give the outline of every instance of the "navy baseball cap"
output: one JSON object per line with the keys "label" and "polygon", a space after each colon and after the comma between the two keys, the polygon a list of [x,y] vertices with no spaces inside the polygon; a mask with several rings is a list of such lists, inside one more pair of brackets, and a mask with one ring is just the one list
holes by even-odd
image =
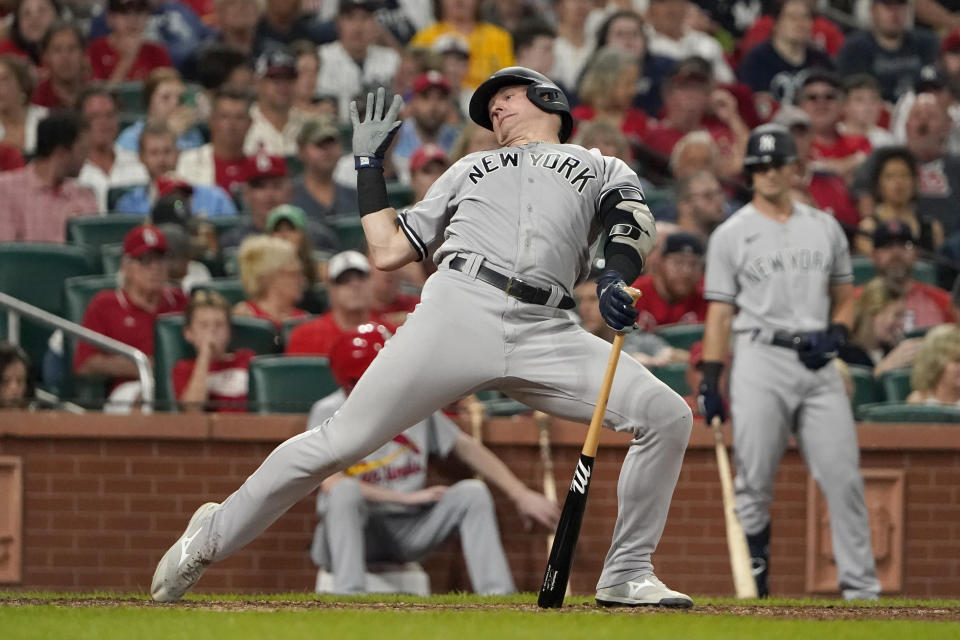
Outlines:
{"label": "navy baseball cap", "polygon": [[671,234],[665,239],[662,250],[662,255],[665,256],[674,253],[682,253],[703,256],[705,252],[704,244],[700,237],[690,232],[679,231]]}
{"label": "navy baseball cap", "polygon": [[874,248],[883,248],[898,245],[904,245],[911,244],[916,242],[914,235],[909,225],[897,219],[893,219],[880,223],[875,230],[872,237]]}

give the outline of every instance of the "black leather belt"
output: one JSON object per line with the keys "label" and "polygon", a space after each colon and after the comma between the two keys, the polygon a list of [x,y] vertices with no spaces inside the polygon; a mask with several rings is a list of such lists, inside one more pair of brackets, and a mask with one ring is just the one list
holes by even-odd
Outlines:
{"label": "black leather belt", "polygon": [[808,334],[793,334],[781,332],[776,332],[772,338],[770,344],[799,351],[803,350],[808,344]]}
{"label": "black leather belt", "polygon": [[[518,278],[505,275],[481,264],[476,274],[476,278],[503,291],[508,295],[527,303],[543,305],[547,305],[551,295],[550,291],[530,284]],[[448,265],[450,269],[467,273],[469,260],[459,256],[452,259]],[[572,309],[576,306],[571,296],[564,294],[555,306],[561,309]]]}

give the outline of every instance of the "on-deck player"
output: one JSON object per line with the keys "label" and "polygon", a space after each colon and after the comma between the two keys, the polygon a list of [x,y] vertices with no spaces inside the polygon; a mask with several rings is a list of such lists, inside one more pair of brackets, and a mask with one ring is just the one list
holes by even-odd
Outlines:
{"label": "on-deck player", "polygon": [[839,371],[831,362],[846,340],[852,319],[852,271],[847,241],[841,227],[831,215],[791,200],[791,185],[796,171],[797,149],[790,132],[780,125],[761,125],[750,134],[744,164],[753,179],[754,198],[715,230],[708,244],[705,295],[709,302],[703,345],[703,373],[699,401],[706,422],[726,416],[718,383],[733,332],[734,358],[729,382],[734,440],[736,510],[748,540],[759,595],[766,596],[769,558],[770,513],[776,471],[791,435],[795,437],[808,467],[827,499],[840,589],[846,599],[876,599],[879,592],[859,464],[859,452],[851,409]]}
{"label": "on-deck player", "polygon": [[[573,124],[565,94],[545,76],[521,67],[499,70],[478,88],[469,104],[471,119],[494,132],[502,148],[468,155],[449,168],[431,187],[423,201],[398,214],[388,203],[381,162],[397,128],[402,99],[397,95],[384,117],[384,89],[369,97],[363,123],[352,105],[360,216],[373,262],[387,271],[431,256],[439,269],[425,284],[421,303],[376,358],[338,412],[322,425],[279,445],[237,491],[220,504],[203,504],[157,567],[150,594],[157,601],[177,600],[197,581],[207,565],[228,557],[253,539],[328,476],[343,469],[446,404],[480,389],[497,389],[545,413],[586,423],[591,418],[611,346],[580,328],[566,311],[575,305],[568,292],[589,274],[590,245],[606,230],[606,271],[598,280],[600,311],[614,330],[631,329],[638,315],[625,286],[637,276],[655,241],[655,224],[634,172],[623,162],[566,142]],[[690,597],[665,587],[654,575],[650,557],[661,535],[693,420],[685,401],[626,354],[621,357],[604,421],[605,427],[634,434],[621,470],[618,488],[618,517],[597,590],[597,602],[610,605],[692,606]]]}

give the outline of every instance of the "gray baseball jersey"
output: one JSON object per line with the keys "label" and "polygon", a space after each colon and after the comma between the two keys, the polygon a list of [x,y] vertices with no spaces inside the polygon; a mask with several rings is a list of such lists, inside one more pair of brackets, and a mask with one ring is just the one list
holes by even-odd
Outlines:
{"label": "gray baseball jersey", "polygon": [[839,224],[831,215],[802,204],[795,204],[793,213],[785,223],[779,223],[757,211],[750,203],[736,212],[713,232],[709,240],[706,263],[705,296],[707,300],[733,303],[739,308],[732,330],[739,332],[755,329],[794,332],[822,331],[829,324],[830,300],[828,295],[829,285],[852,282],[852,271],[847,241]]}
{"label": "gray baseball jersey", "polygon": [[[879,590],[872,553],[855,430],[851,410],[838,369],[831,363],[815,371],[803,366],[795,350],[770,344],[774,332],[798,333],[824,330],[830,322],[830,285],[853,281],[848,244],[834,217],[805,205],[795,203],[791,217],[781,223],[763,214],[749,203],[717,228],[710,237],[707,254],[705,298],[736,305],[738,311],[731,326],[735,334],[733,364],[730,379],[730,397],[734,439],[736,510],[747,536],[757,535],[769,525],[776,470],[793,434],[812,473],[828,501],[839,585],[847,598],[876,596]],[[759,557],[754,560],[756,566],[767,560]]]}
{"label": "gray baseball jersey", "polygon": [[[602,196],[626,188],[634,201],[640,180],[623,162],[574,145],[532,143],[469,155],[447,170],[429,191],[424,201],[398,214],[398,224],[422,260],[433,254],[439,268],[426,282],[419,305],[373,361],[339,411],[325,423],[280,445],[248,480],[218,508],[200,540],[205,560],[220,561],[245,545],[329,475],[370,454],[398,434],[457,399],[482,389],[497,389],[531,407],[564,419],[587,423],[591,419],[610,353],[610,344],[584,330],[568,312],[553,306],[588,274],[590,247],[602,231],[598,214]],[[634,434],[621,469],[617,494],[618,514],[611,545],[598,586],[618,585],[653,572],[651,557],[662,533],[692,425],[692,415],[685,401],[627,354],[621,355],[604,417],[604,427]],[[551,290],[547,305],[523,302],[476,277],[479,268],[485,264]],[[448,268],[455,253],[465,258],[465,272]]]}

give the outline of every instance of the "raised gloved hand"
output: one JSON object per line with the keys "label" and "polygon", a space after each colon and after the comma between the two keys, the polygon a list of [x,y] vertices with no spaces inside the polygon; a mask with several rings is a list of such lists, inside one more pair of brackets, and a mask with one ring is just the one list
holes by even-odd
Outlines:
{"label": "raised gloved hand", "polygon": [[394,95],[391,105],[384,116],[385,89],[381,87],[377,89],[375,99],[373,93],[367,94],[365,120],[360,122],[356,101],[351,102],[349,108],[353,131],[352,142],[356,169],[367,167],[381,167],[387,149],[402,123],[397,119],[404,102],[400,95]]}
{"label": "raised gloved hand", "polygon": [[848,331],[847,327],[841,324],[831,324],[826,331],[814,333],[809,335],[802,349],[798,351],[798,357],[807,368],[813,370],[819,370],[837,356],[840,348],[847,344]]}
{"label": "raised gloved hand", "polygon": [[719,389],[719,379],[723,365],[719,362],[703,362],[703,376],[699,387],[697,400],[699,410],[709,427],[714,418],[718,417],[721,422],[726,420],[726,410],[723,398]]}
{"label": "raised gloved hand", "polygon": [[597,279],[597,290],[599,301],[599,310],[606,324],[616,331],[621,332],[627,332],[636,328],[635,323],[639,313],[635,306],[634,298],[627,292],[627,286],[617,271],[607,270]]}

